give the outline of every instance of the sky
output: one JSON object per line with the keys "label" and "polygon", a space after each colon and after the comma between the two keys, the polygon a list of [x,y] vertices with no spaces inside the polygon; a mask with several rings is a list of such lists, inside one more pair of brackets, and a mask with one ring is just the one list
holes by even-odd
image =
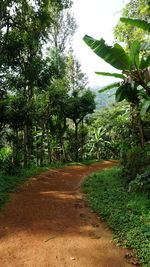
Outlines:
{"label": "sky", "polygon": [[78,27],[73,40],[73,46],[74,52],[81,65],[83,72],[87,74],[89,82],[89,87],[98,86],[104,86],[110,84],[115,81],[114,78],[100,76],[95,74],[95,71],[112,72],[117,72],[116,70],[96,55],[93,52],[82,40],[85,34],[97,39],[103,38],[109,45],[113,45],[114,40],[113,35],[113,29],[119,20],[120,15],[121,17],[121,12],[125,4],[129,2],[129,0],[74,0],[73,8],[72,8]]}

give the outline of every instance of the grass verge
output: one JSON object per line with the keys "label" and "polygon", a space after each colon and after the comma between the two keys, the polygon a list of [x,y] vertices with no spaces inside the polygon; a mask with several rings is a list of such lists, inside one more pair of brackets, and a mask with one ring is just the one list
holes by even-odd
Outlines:
{"label": "grass verge", "polygon": [[106,220],[108,224],[114,231],[116,235],[116,240],[118,244],[121,243],[125,247],[134,249],[136,255],[140,260],[144,267],[150,267],[150,209],[149,211],[150,204],[150,200],[145,194],[134,192],[127,192],[123,185],[123,181],[121,177],[121,167],[114,167],[97,173],[90,176],[84,181],[83,186],[84,191],[87,195],[87,200],[95,212],[99,214]]}
{"label": "grass verge", "polygon": [[42,167],[31,167],[33,168],[25,169],[27,168],[22,168],[18,174],[14,175],[6,175],[1,172],[0,173],[0,207],[1,209],[8,200],[9,200],[10,194],[11,193],[17,192],[17,189],[19,185],[24,183],[26,181],[31,177],[35,175],[36,175],[42,171],[49,169],[50,168]]}

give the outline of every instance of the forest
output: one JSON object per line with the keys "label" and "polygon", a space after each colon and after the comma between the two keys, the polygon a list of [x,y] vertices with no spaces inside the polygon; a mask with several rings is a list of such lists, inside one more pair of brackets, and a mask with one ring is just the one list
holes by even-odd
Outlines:
{"label": "forest", "polygon": [[[97,40],[85,33],[83,41],[90,51],[95,54],[116,69],[115,73],[104,72],[100,70],[94,74],[108,77],[108,86],[103,87],[100,85],[94,89],[89,88],[87,75],[83,73],[82,68],[72,48],[72,39],[77,27],[71,8],[73,4],[71,0],[0,0],[0,7],[0,187],[0,206],[5,203],[5,193],[13,192],[17,184],[23,182],[26,176],[30,176],[38,170],[71,164],[86,162],[90,163],[103,160],[117,160],[120,164],[118,171],[124,189],[128,195],[136,194],[138,206],[141,198],[143,208],[137,229],[142,222],[142,232],[146,240],[149,240],[150,232],[150,218],[148,206],[150,194],[150,52],[150,2],[146,0],[130,0],[123,9],[120,20],[114,28],[114,42],[110,47],[103,38]],[[138,252],[139,244],[143,238],[139,235],[139,243],[133,244],[133,237],[128,236],[123,239],[132,239],[128,246],[137,249],[137,256],[142,259],[143,266],[147,266],[150,253],[149,241],[146,241],[146,248],[139,249],[142,253]],[[86,180],[85,185],[85,192],[94,192]],[[109,77],[115,77],[117,81],[109,85]],[[115,229],[116,222],[109,225]],[[107,210],[103,216],[107,221]],[[99,207],[93,206],[96,211]],[[91,195],[91,201],[95,196]]]}

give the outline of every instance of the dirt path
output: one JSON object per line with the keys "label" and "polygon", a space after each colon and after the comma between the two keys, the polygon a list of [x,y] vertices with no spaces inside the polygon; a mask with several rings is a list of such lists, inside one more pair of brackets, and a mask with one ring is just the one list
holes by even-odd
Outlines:
{"label": "dirt path", "polygon": [[115,162],[104,162],[93,164],[89,166],[74,166],[51,170],[43,173],[32,179],[21,188],[18,193],[13,194],[11,201],[0,214],[0,267],[74,267],[126,267],[131,266],[126,262],[124,257],[126,252],[123,249],[115,248],[112,242],[112,234],[104,222],[100,222],[95,214],[91,212],[87,205],[83,202],[79,187],[82,179],[91,173],[104,168],[113,166]]}

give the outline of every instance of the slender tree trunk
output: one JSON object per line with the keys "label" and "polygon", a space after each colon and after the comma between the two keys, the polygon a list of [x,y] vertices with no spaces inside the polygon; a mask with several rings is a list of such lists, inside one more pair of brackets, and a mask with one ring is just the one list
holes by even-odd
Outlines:
{"label": "slender tree trunk", "polygon": [[24,130],[24,167],[27,167],[28,163],[28,153],[27,149],[28,135],[28,131],[26,122],[25,121]]}
{"label": "slender tree trunk", "polygon": [[136,104],[136,109],[138,113],[137,112],[138,125],[140,138],[141,148],[144,149],[145,139],[144,141],[144,136],[143,125],[142,120],[140,114],[139,103]]}
{"label": "slender tree trunk", "polygon": [[28,144],[27,142],[28,150],[28,165],[32,164],[31,163],[31,158],[33,145],[32,130],[32,125],[30,125],[32,124],[28,125]]}
{"label": "slender tree trunk", "polygon": [[75,120],[74,124],[75,122],[75,160],[77,163],[79,159],[78,150],[79,148],[78,143],[78,124]]}
{"label": "slender tree trunk", "polygon": [[14,166],[18,166],[19,165],[18,154],[18,146],[19,142],[18,138],[19,140],[18,134],[18,130],[16,129],[14,129],[14,133],[13,144],[13,153],[12,162]]}
{"label": "slender tree trunk", "polygon": [[140,116],[139,115],[138,122],[139,129],[141,144],[141,148],[144,149],[145,140],[144,139],[143,125],[143,124]]}
{"label": "slender tree trunk", "polygon": [[45,126],[43,123],[42,130],[41,142],[40,149],[40,166],[41,166],[45,165],[43,164],[44,162],[44,155],[45,157],[44,152],[44,140],[45,130]]}
{"label": "slender tree trunk", "polygon": [[130,125],[132,129],[134,126],[133,120],[134,122],[133,113],[133,106],[134,106],[131,102],[130,105],[130,118],[129,116],[130,120]]}
{"label": "slender tree trunk", "polygon": [[47,137],[48,151],[48,163],[51,164],[52,162],[51,146],[50,139],[48,127],[47,125],[46,129],[47,127],[46,132]]}
{"label": "slender tree trunk", "polygon": [[83,132],[84,124],[82,119],[82,136],[81,149],[81,162],[83,159],[83,140],[84,142]]}

